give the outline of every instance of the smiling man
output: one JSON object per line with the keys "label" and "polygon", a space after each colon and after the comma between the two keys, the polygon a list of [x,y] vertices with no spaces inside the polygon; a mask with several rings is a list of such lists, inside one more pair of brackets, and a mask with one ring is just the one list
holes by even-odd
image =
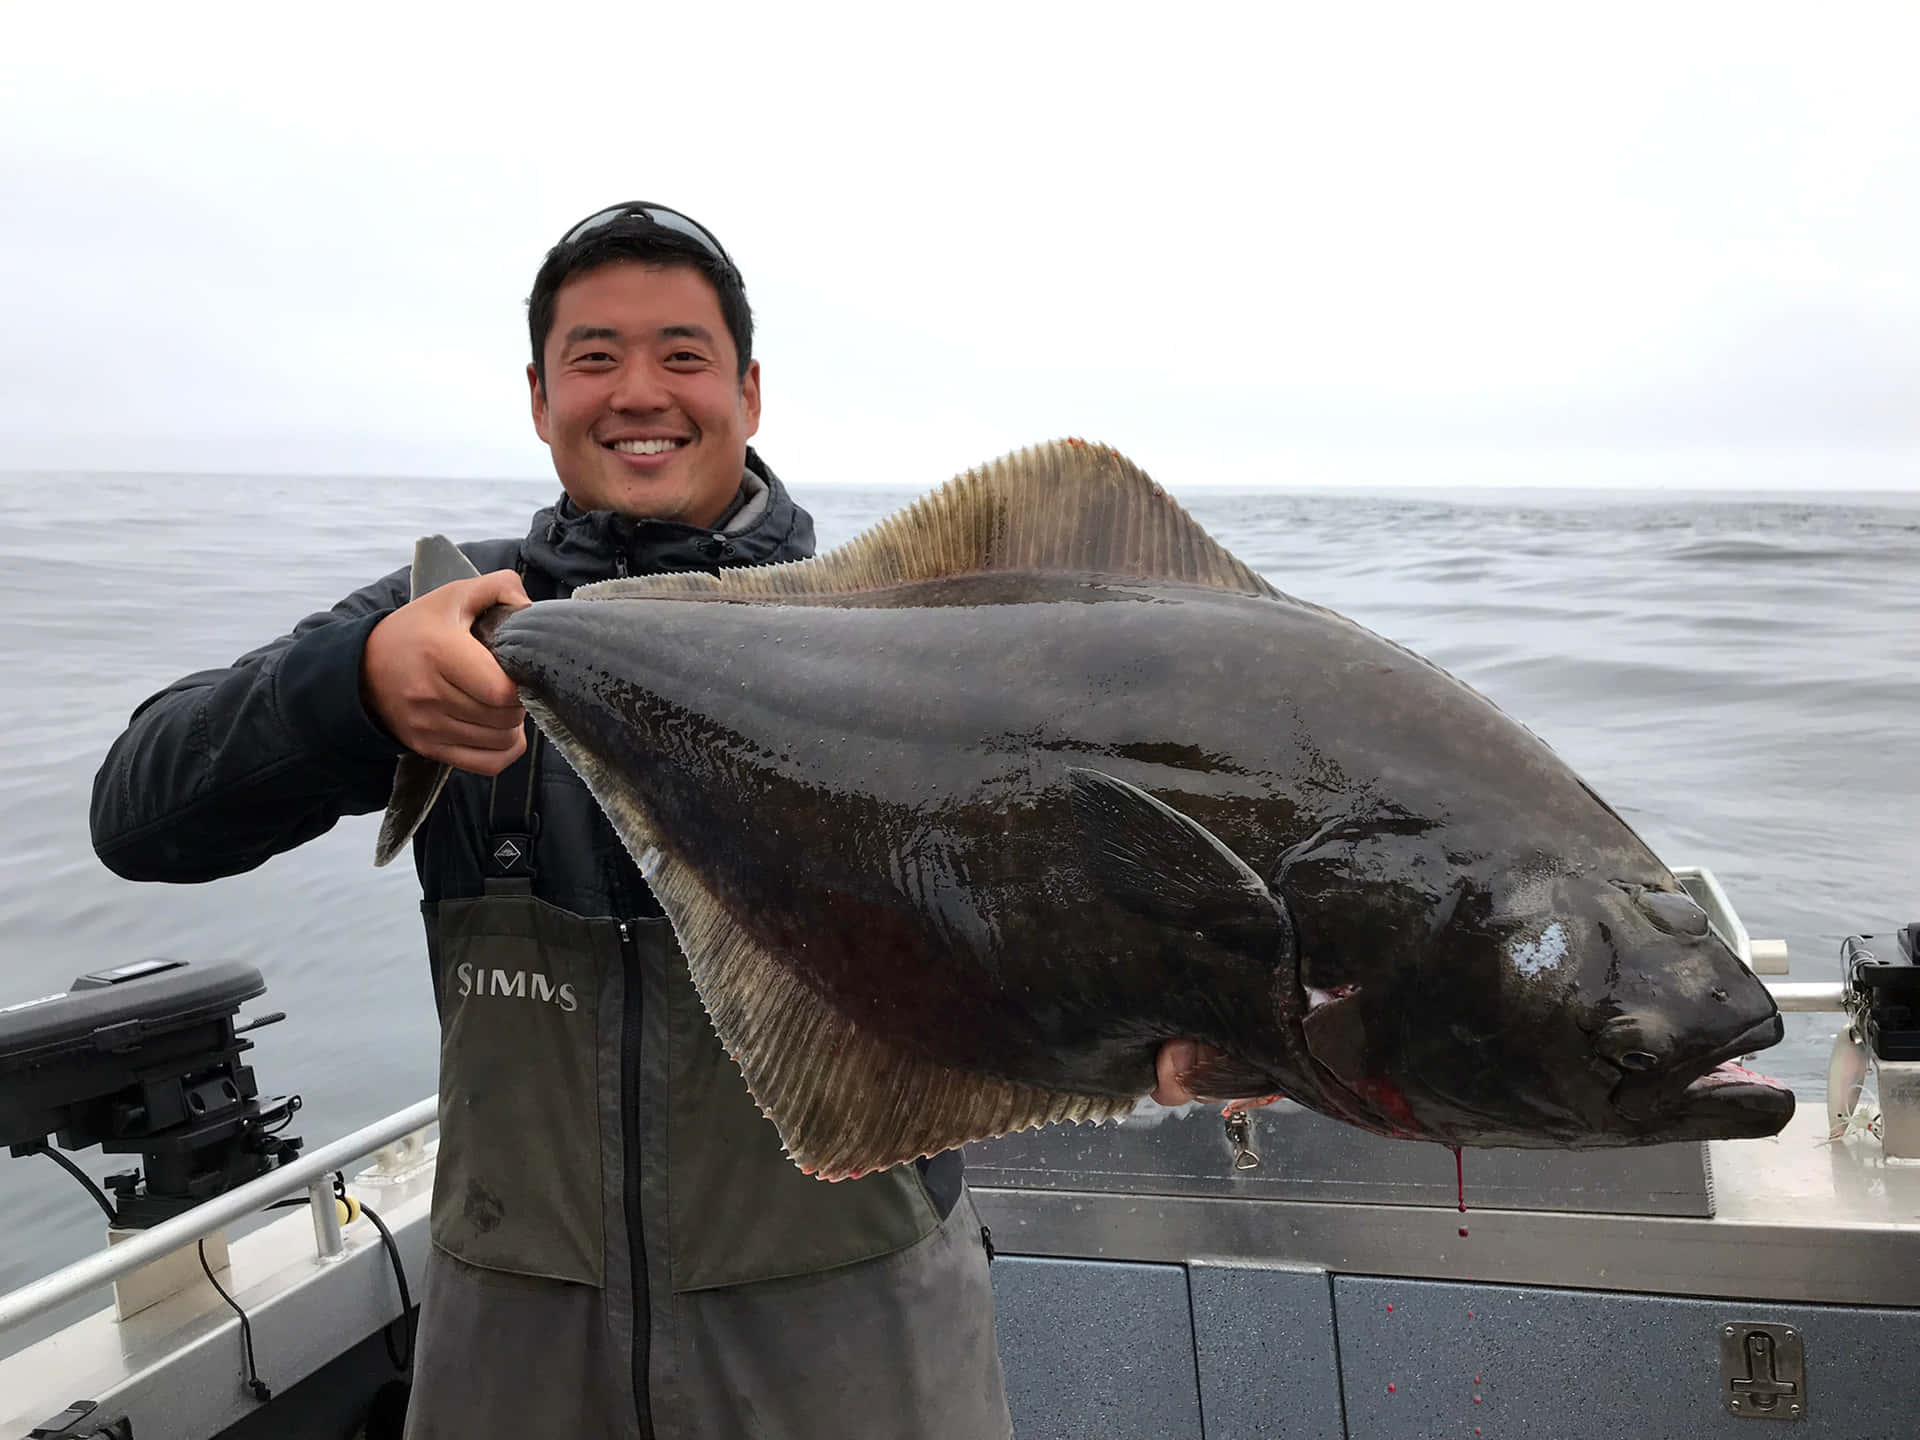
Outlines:
{"label": "smiling man", "polygon": [[384,808],[398,757],[409,751],[458,767],[414,841],[441,1032],[441,1144],[432,1211],[433,1240],[406,1433],[412,1437],[997,1437],[1009,1434],[982,1235],[955,1154],[832,1186],[799,1173],[714,1036],[667,920],[583,783],[529,728],[512,685],[470,633],[479,613],[622,575],[784,561],[812,553],[812,522],[747,443],[758,429],[761,397],[750,310],[737,268],[705,227],[665,207],[633,202],[576,224],[545,257],[529,299],[531,415],[565,492],[520,538],[463,545],[482,574],[410,601],[408,571],[396,571],[222,670],[197,672],[144,703],[109,755],[94,786],[93,835],[102,860],[126,877],[196,882],[246,870],[329,829],[340,816]]}
{"label": "smiling man", "polygon": [[575,274],[554,295],[552,321],[540,354],[528,368],[535,430],[548,445],[567,494],[579,507],[711,528],[726,513],[741,488],[746,442],[759,429],[759,363],[743,353],[723,323],[718,293],[699,270],[623,262]]}

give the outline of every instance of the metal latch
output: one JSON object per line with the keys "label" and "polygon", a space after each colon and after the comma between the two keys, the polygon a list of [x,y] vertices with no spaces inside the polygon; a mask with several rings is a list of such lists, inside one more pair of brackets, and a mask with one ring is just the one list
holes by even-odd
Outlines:
{"label": "metal latch", "polygon": [[1722,1323],[1719,1334],[1723,1402],[1730,1413],[1745,1418],[1762,1418],[1790,1421],[1805,1418],[1807,1404],[1804,1347],[1801,1336],[1793,1327],[1757,1322]]}
{"label": "metal latch", "polygon": [[1242,1171],[1257,1168],[1261,1165],[1260,1155],[1252,1148],[1250,1114],[1246,1109],[1228,1111],[1223,1118],[1225,1134],[1233,1152],[1233,1169]]}

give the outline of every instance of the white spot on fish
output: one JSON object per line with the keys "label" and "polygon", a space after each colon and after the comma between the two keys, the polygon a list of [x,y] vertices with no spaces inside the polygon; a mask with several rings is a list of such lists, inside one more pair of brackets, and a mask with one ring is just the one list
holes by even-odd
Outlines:
{"label": "white spot on fish", "polygon": [[636,863],[644,879],[651,884],[654,880],[663,858],[660,850],[656,847],[648,845],[636,857]]}
{"label": "white spot on fish", "polygon": [[1531,977],[1552,966],[1556,966],[1566,959],[1569,949],[1566,931],[1559,921],[1554,921],[1535,939],[1514,941],[1508,945],[1508,956],[1522,975]]}

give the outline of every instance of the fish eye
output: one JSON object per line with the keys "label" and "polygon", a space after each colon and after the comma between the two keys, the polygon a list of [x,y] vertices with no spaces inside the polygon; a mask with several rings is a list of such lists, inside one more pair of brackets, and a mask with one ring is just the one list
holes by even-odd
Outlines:
{"label": "fish eye", "polygon": [[1709,927],[1708,917],[1703,909],[1687,895],[1670,892],[1646,890],[1634,897],[1636,903],[1658,929],[1680,936],[1698,938],[1706,935]]}

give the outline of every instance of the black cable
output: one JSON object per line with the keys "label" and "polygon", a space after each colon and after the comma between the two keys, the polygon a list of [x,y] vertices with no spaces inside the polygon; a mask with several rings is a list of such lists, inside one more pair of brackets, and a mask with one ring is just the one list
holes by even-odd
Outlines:
{"label": "black cable", "polygon": [[119,1226],[119,1218],[110,1200],[88,1175],[75,1164],[43,1141],[29,1152],[44,1154],[70,1173],[83,1186],[105,1213],[110,1225]]}
{"label": "black cable", "polygon": [[[402,1315],[383,1328],[383,1337],[390,1360],[398,1371],[404,1373],[410,1365],[414,1346],[414,1318],[410,1289],[397,1245],[388,1227],[377,1213],[363,1202],[357,1202],[361,1213],[371,1220],[379,1232],[393,1271],[402,1304]],[[308,1198],[296,1197],[275,1202],[264,1209],[303,1208],[311,1204]],[[347,1199],[343,1174],[337,1170],[333,1175],[336,1200]],[[402,1326],[400,1334],[405,1346],[395,1340],[395,1325]]]}
{"label": "black cable", "polygon": [[206,1260],[203,1238],[196,1246],[201,1266],[208,1280],[222,1300],[226,1302],[240,1318],[242,1342],[247,1369],[247,1385],[257,1401],[264,1404],[272,1399],[272,1391],[258,1377],[255,1361],[250,1322],[246,1314],[233,1298],[220,1286]]}
{"label": "black cable", "polygon": [[[376,1226],[392,1267],[402,1304],[401,1316],[383,1328],[382,1335],[390,1360],[398,1371],[404,1373],[410,1364],[414,1347],[413,1305],[403,1263],[396,1243],[387,1225],[371,1207],[359,1202],[359,1210]],[[212,1288],[240,1319],[242,1344],[247,1368],[246,1385],[260,1403],[271,1401],[273,1391],[258,1377],[249,1316],[216,1280],[206,1258],[203,1238],[196,1246],[201,1267]],[[89,1176],[65,1156],[43,1142],[24,1153],[42,1153],[71,1174],[100,1206],[110,1223],[117,1226],[120,1220],[109,1198]],[[311,1200],[298,1197],[278,1201],[263,1208],[272,1209],[307,1207]],[[345,1203],[347,1196],[343,1172],[333,1171],[335,1199]],[[395,1336],[394,1326],[399,1325],[399,1341]]]}
{"label": "black cable", "polygon": [[[389,1229],[378,1213],[362,1201],[359,1205],[360,1212],[373,1222],[380,1234],[394,1273],[402,1305],[402,1315],[383,1329],[382,1335],[390,1360],[397,1371],[404,1373],[410,1365],[414,1347],[413,1324],[413,1306],[403,1264],[395,1241]],[[334,1174],[336,1195],[343,1201],[346,1197],[344,1176],[337,1170]],[[395,1339],[394,1325],[399,1325],[404,1347]]]}

